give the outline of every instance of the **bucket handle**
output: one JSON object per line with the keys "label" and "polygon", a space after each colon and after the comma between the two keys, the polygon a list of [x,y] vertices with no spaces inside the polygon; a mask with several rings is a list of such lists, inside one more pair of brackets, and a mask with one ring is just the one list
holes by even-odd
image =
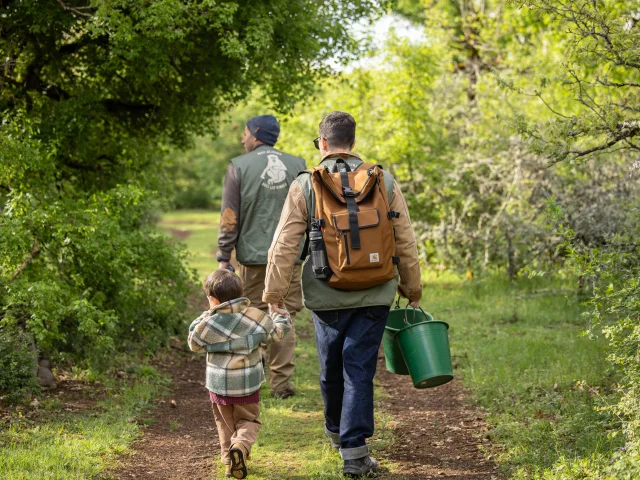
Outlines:
{"label": "bucket handle", "polygon": [[[416,309],[413,307],[410,308],[413,310],[413,317],[412,322],[409,322],[407,314],[408,310],[410,306],[409,304],[409,300],[407,300],[407,304],[404,308],[405,312],[404,324],[411,325],[415,323],[415,315]],[[417,308],[423,313],[423,314],[427,319],[427,321],[432,321],[434,320],[432,316],[424,311],[421,306]],[[399,306],[399,297],[396,305]]]}

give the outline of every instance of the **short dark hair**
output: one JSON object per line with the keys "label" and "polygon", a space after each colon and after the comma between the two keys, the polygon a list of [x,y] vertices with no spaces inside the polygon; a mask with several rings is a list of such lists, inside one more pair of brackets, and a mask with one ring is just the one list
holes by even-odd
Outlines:
{"label": "short dark hair", "polygon": [[330,146],[334,148],[346,148],[350,149],[353,145],[355,141],[356,121],[351,115],[345,112],[335,111],[326,115],[319,124],[319,135],[325,138]]}
{"label": "short dark hair", "polygon": [[207,296],[215,297],[221,304],[243,296],[243,284],[241,279],[237,275],[226,269],[218,269],[211,273],[206,279],[203,285],[203,289]]}

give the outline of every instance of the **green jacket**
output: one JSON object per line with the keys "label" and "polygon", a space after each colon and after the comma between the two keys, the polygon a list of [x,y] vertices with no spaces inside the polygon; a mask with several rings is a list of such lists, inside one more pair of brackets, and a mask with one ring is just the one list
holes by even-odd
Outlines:
{"label": "green jacket", "polygon": [[231,258],[231,253],[235,247],[238,262],[244,265],[266,265],[268,252],[290,186],[300,172],[306,169],[305,161],[301,158],[287,154],[267,145],[260,145],[253,151],[239,157],[232,159],[226,173],[223,193],[221,221],[218,239],[219,256],[223,258]]}

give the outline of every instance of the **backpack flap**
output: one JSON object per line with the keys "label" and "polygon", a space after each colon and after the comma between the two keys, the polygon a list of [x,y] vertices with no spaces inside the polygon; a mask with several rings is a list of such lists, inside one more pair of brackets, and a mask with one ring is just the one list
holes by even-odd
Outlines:
{"label": "backpack flap", "polygon": [[[370,209],[368,210],[362,210],[357,212],[358,225],[360,229],[375,227],[380,224],[380,212],[376,209]],[[350,229],[349,217],[348,213],[333,215],[333,223],[337,231],[348,232]]]}
{"label": "backpack flap", "polygon": [[[378,181],[378,172],[383,173],[379,166],[375,166],[366,170],[361,166],[358,170],[351,172],[347,172],[349,186],[354,193],[354,199],[356,203],[359,203],[367,197]],[[341,173],[330,173],[325,168],[315,168],[314,172],[330,193],[337,199],[343,203],[347,203],[343,193],[343,185]]]}
{"label": "backpack flap", "polygon": [[[332,173],[325,169],[319,170],[321,180],[332,194],[340,201],[345,204],[347,208],[350,227],[349,228],[351,240],[351,248],[360,250],[361,246],[358,217],[358,204],[366,199],[376,185],[380,182],[379,175],[382,171],[380,167],[364,163],[355,171],[350,171],[348,164],[344,163],[345,168],[338,169],[338,172]],[[365,164],[365,168],[361,167]]]}

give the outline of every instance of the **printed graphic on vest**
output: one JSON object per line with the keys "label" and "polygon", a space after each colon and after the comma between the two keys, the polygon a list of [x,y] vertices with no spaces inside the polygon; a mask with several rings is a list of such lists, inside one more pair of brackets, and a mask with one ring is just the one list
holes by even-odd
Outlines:
{"label": "printed graphic on vest", "polygon": [[260,178],[267,181],[262,183],[263,187],[273,190],[279,189],[287,187],[286,178],[287,169],[284,163],[280,159],[278,155],[272,154],[268,154],[267,157],[268,164],[262,173]]}

